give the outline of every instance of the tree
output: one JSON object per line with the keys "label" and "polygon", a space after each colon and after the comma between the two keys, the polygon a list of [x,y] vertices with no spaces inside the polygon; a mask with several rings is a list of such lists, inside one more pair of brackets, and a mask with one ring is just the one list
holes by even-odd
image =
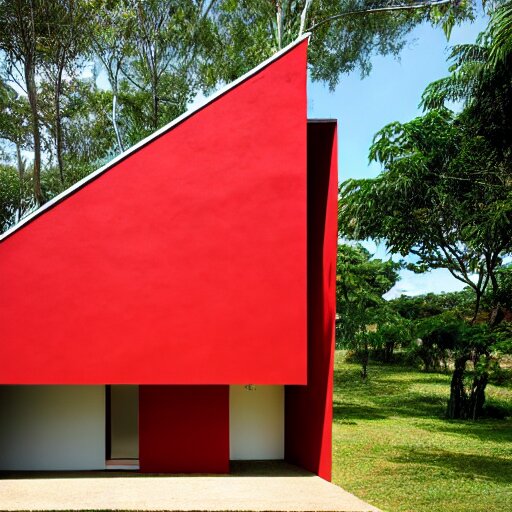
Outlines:
{"label": "tree", "polygon": [[474,134],[449,110],[436,110],[407,123],[392,123],[381,130],[375,137],[370,153],[371,159],[381,163],[386,170],[377,178],[370,180],[349,180],[342,185],[340,218],[344,235],[357,239],[373,238],[385,240],[390,252],[415,255],[416,260],[407,266],[412,270],[421,272],[434,268],[446,268],[457,279],[474,290],[476,296],[474,316],[478,314],[481,299],[489,284],[495,280],[495,274],[504,256],[511,251],[510,226],[512,219],[511,184],[509,180],[509,170],[500,168],[496,155],[485,139]]}
{"label": "tree", "polygon": [[92,52],[100,61],[105,69],[112,92],[112,105],[111,120],[119,152],[124,152],[123,138],[118,125],[118,101],[121,70],[128,56],[130,45],[130,38],[129,31],[132,25],[133,14],[127,6],[125,1],[100,0],[93,12],[91,27]]}
{"label": "tree", "polygon": [[34,153],[33,176],[34,196],[37,204],[41,205],[44,201],[41,186],[41,141],[39,104],[36,77],[42,58],[41,50],[42,42],[47,37],[47,18],[46,3],[42,0],[0,0],[0,49],[5,55],[9,78],[26,90],[31,112],[31,126]]}
{"label": "tree", "polygon": [[439,369],[442,365],[446,372],[448,369],[448,360],[455,350],[460,341],[464,327],[464,323],[462,319],[456,312],[447,310],[435,315],[427,317],[415,322],[415,331],[418,337],[419,343],[412,347],[412,353],[421,359],[426,372]]}
{"label": "tree", "polygon": [[[506,111],[511,99],[503,94],[503,88],[510,88],[510,67],[503,66],[475,74],[478,83],[471,86],[466,108],[458,116],[443,107],[428,111],[425,115],[407,123],[391,123],[378,133],[370,150],[370,158],[381,163],[384,170],[378,178],[370,180],[350,180],[341,186],[340,223],[342,235],[354,239],[371,238],[384,241],[389,251],[414,257],[408,267],[421,273],[432,268],[445,268],[474,292],[474,310],[471,324],[475,325],[484,295],[491,288],[493,306],[489,318],[490,330],[498,323],[500,313],[498,272],[504,257],[512,253],[512,169],[510,165],[510,150],[504,142],[510,130],[510,118],[501,118],[490,127],[481,123],[485,119],[490,119],[494,113]],[[476,417],[482,412],[488,375],[486,369],[490,363],[493,334],[478,332],[476,328],[466,335],[468,342],[457,346],[448,415],[452,417]],[[472,362],[475,372],[472,384],[466,392],[464,380],[468,360]],[[496,94],[490,89],[494,102],[486,101],[485,90],[498,82],[504,85]],[[438,94],[441,89],[438,85],[427,90],[427,95]],[[498,140],[490,134],[502,133]]]}
{"label": "tree", "polygon": [[[393,123],[378,133],[371,149],[371,156],[381,162],[385,169],[378,178],[370,180],[354,180],[346,182],[341,186],[340,217],[341,234],[352,239],[371,238],[384,241],[390,252],[415,257],[407,267],[420,273],[433,268],[446,268],[459,280],[473,290],[475,299],[472,323],[477,319],[483,297],[490,282],[497,293],[497,274],[504,257],[512,252],[511,228],[512,220],[512,183],[509,172],[501,168],[495,154],[483,138],[471,135],[452,113],[439,109],[406,124]],[[481,366],[490,361],[490,350],[482,343],[472,345],[468,343],[465,350],[458,350],[452,382],[452,396],[464,397],[464,378],[467,361]],[[451,406],[449,415],[457,414],[465,417],[478,415],[484,403],[475,404],[477,394],[482,400],[487,379],[476,377],[471,390],[472,398],[460,400],[473,409],[472,414],[464,409],[464,405]],[[452,405],[459,399],[453,398]]]}
{"label": "tree", "polygon": [[473,14],[476,3],[472,1],[430,0],[335,0],[327,2],[318,0],[293,1],[289,0],[221,0],[213,6],[218,42],[215,46],[213,80],[231,81],[250,69],[279,49],[292,42],[305,31],[313,33],[307,58],[313,80],[326,82],[332,89],[338,84],[341,75],[359,69],[363,76],[370,72],[372,54],[397,55],[405,45],[405,36],[416,26],[424,21],[443,26],[448,35],[454,23],[470,18]]}
{"label": "tree", "polygon": [[191,2],[155,0],[129,0],[131,15],[130,41],[132,50],[127,58],[119,65],[128,83],[135,88],[136,93],[149,100],[145,122],[141,129],[141,135],[146,136],[182,113],[197,91],[198,80],[196,72],[200,60],[198,56],[199,41],[209,29],[210,23],[208,16],[213,2],[206,3],[201,0]]}
{"label": "tree", "polygon": [[377,326],[376,330],[369,333],[371,344],[374,348],[374,357],[382,358],[383,362],[388,363],[393,360],[395,348],[408,348],[413,340],[413,323],[409,320],[396,314],[394,310],[390,306],[388,301],[384,307],[385,314],[381,315],[380,322]]}
{"label": "tree", "polygon": [[386,302],[382,296],[394,286],[398,279],[398,270],[402,264],[391,261],[384,261],[372,258],[368,250],[359,245],[338,244],[336,297],[338,321],[336,330],[338,345],[354,349],[362,364],[362,377],[366,379],[370,347],[371,332],[377,330],[378,325],[386,322],[389,318],[389,312],[386,307]]}
{"label": "tree", "polygon": [[390,306],[399,315],[404,318],[415,322],[441,314],[445,312],[454,312],[461,317],[471,317],[473,313],[474,301],[474,293],[470,288],[466,288],[461,291],[437,294],[431,293],[415,296],[409,296],[403,295],[393,300],[389,301]]}
{"label": "tree", "polygon": [[78,70],[77,61],[84,53],[87,46],[86,38],[88,34],[84,27],[89,14],[88,4],[79,0],[53,0],[46,4],[47,11],[46,16],[48,20],[46,33],[40,44],[42,56],[41,65],[42,73],[52,93],[51,109],[49,109],[48,124],[54,140],[56,157],[61,183],[64,184],[64,161],[63,152],[64,148],[63,133],[62,103],[65,71],[70,81],[75,76]]}
{"label": "tree", "polygon": [[[468,44],[453,46],[449,58],[452,62],[450,75],[433,82],[427,87],[422,97],[422,104],[425,109],[435,109],[445,105],[449,101],[453,102],[463,101],[466,106],[472,106],[485,100],[485,94],[499,94],[499,105],[508,105],[500,87],[508,87],[510,82],[507,69],[510,65],[510,60],[512,53],[512,1],[508,0],[502,2],[498,2],[498,6],[490,14],[489,24],[486,30],[479,35],[475,44]],[[492,109],[498,105],[487,104],[485,108]]]}
{"label": "tree", "polygon": [[69,186],[74,167],[79,166],[90,166],[92,170],[100,164],[105,163],[116,154],[116,138],[111,126],[111,109],[113,92],[99,89],[96,85],[94,78],[73,81],[65,90],[66,100],[64,115],[67,120],[65,135],[66,158],[70,163],[66,178]]}
{"label": "tree", "polygon": [[[426,110],[443,107],[448,101],[463,101],[465,108],[459,118],[473,137],[483,140],[488,149],[487,153],[496,174],[501,175],[505,190],[510,190],[509,181],[512,170],[512,132],[510,124],[512,117],[512,60],[511,45],[508,38],[512,24],[512,2],[509,0],[492,12],[488,28],[478,37],[477,44],[455,46],[450,57],[453,62],[450,75],[429,85],[422,97],[422,104]],[[499,288],[495,273],[491,273],[490,280],[493,296],[498,297]],[[500,301],[496,299],[493,305],[493,318],[498,318],[500,314]],[[511,197],[499,206],[506,209]]]}

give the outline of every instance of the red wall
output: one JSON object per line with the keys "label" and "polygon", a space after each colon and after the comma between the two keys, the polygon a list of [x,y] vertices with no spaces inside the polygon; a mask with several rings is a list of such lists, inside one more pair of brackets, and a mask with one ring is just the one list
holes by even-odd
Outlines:
{"label": "red wall", "polygon": [[139,387],[139,450],[140,468],[142,472],[195,473],[229,473],[229,386],[145,386]]}
{"label": "red wall", "polygon": [[332,450],[332,403],[334,347],[337,230],[337,133],[336,122],[308,122],[308,252],[307,276],[308,280],[308,386],[287,386],[285,398],[285,459],[303,467],[327,480],[331,480]]}
{"label": "red wall", "polygon": [[11,384],[246,384],[306,383],[306,61],[307,41],[303,41],[275,61],[180,124],[131,155],[8,237],[0,245],[0,358],[3,362],[0,383]]}

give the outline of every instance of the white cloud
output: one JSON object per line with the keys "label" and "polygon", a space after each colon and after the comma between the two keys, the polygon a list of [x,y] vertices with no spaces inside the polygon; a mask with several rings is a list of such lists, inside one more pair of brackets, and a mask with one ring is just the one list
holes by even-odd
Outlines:
{"label": "white cloud", "polygon": [[402,270],[400,273],[401,278],[393,288],[383,296],[388,300],[404,295],[412,296],[430,293],[437,293],[459,291],[463,289],[465,285],[453,277],[447,269],[436,269],[423,274],[416,274],[408,270]]}

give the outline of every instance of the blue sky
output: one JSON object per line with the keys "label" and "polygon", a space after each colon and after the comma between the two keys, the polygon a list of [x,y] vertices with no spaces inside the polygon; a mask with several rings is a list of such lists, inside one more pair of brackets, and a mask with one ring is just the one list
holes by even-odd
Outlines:
{"label": "blue sky", "polygon": [[[393,121],[408,121],[422,113],[418,107],[422,92],[430,82],[447,75],[449,66],[446,60],[451,44],[473,43],[477,36],[487,25],[483,17],[472,22],[455,27],[448,42],[441,29],[434,29],[427,25],[418,26],[410,35],[407,45],[397,61],[391,57],[374,57],[373,69],[369,77],[362,80],[357,72],[343,77],[335,91],[331,93],[326,86],[316,83],[308,83],[308,117],[313,118],[337,118],[339,125],[339,179],[375,177],[381,169],[377,164],[368,165],[368,151],[374,134],[385,125]],[[387,297],[391,298],[401,294],[416,295],[421,293],[459,290],[464,286],[444,270],[438,270],[417,276],[409,271],[402,271],[401,279]],[[384,248],[370,243],[366,246],[379,258],[387,257]]]}

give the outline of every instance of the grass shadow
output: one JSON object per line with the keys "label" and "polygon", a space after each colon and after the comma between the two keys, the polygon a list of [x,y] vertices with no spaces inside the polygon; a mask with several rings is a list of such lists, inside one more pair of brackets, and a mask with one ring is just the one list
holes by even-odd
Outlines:
{"label": "grass shadow", "polygon": [[512,460],[506,458],[494,456],[467,454],[457,453],[439,450],[433,451],[412,450],[408,448],[403,456],[400,456],[393,459],[394,462],[406,464],[416,464],[428,468],[436,468],[440,469],[444,472],[449,472],[458,478],[486,480],[501,484],[509,484],[512,480]]}
{"label": "grass shadow", "polygon": [[380,409],[370,407],[362,406],[358,404],[348,403],[340,403],[335,401],[333,404],[333,413],[334,421],[349,424],[357,424],[357,420],[379,420],[386,419],[388,416]]}
{"label": "grass shadow", "polygon": [[465,437],[470,437],[485,442],[495,442],[512,443],[512,425],[509,421],[493,420],[479,420],[475,421],[465,420],[445,420],[443,423],[434,425],[430,424],[423,427],[426,431],[439,432],[458,435]]}

